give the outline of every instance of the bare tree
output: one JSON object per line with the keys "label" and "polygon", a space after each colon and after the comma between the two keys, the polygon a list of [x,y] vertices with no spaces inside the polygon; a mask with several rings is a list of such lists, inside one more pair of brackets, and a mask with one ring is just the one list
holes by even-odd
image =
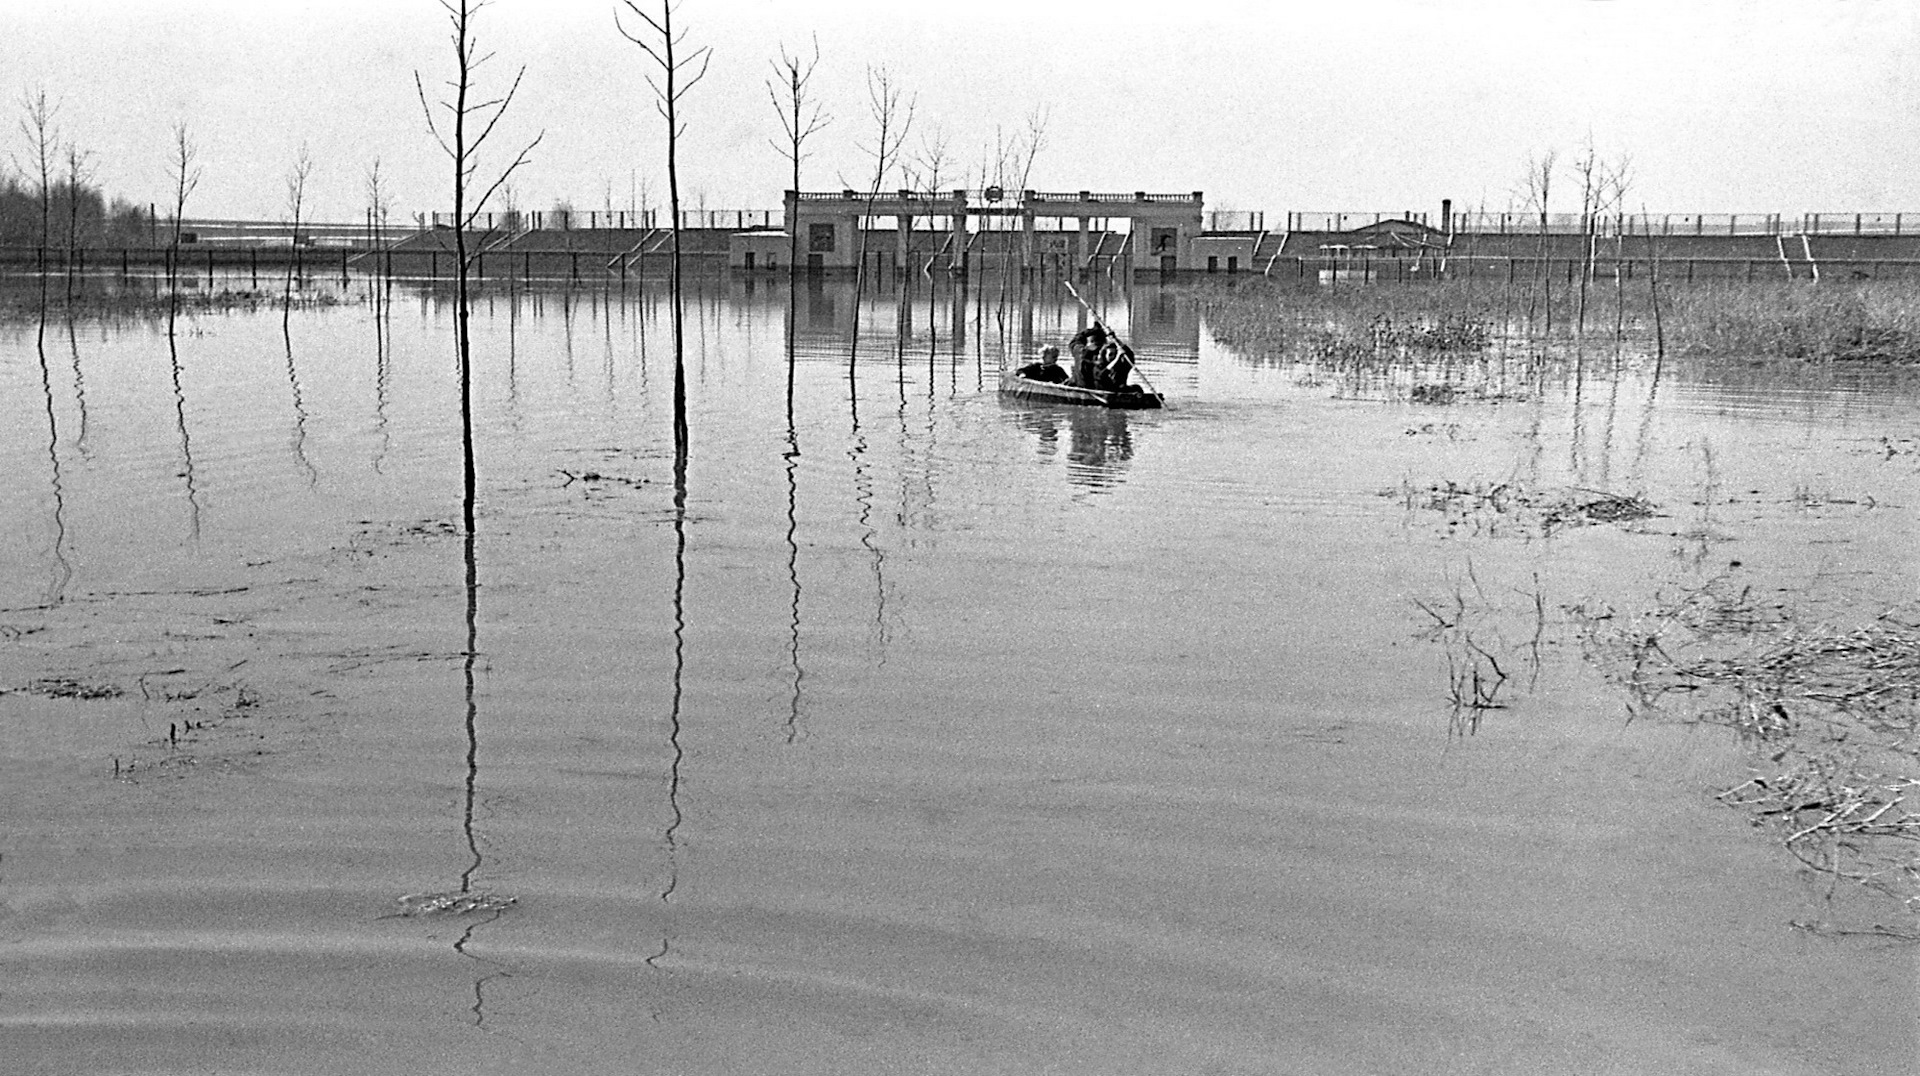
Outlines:
{"label": "bare tree", "polygon": [[367,200],[366,225],[371,255],[375,260],[377,277],[369,279],[368,293],[372,308],[379,368],[376,381],[384,389],[387,355],[387,318],[390,310],[391,286],[391,262],[386,240],[387,228],[391,210],[391,198],[382,171],[380,158],[376,155],[364,173],[364,188]]}
{"label": "bare tree", "polygon": [[197,186],[203,171],[198,163],[199,147],[192,137],[188,126],[183,119],[173,126],[172,174],[174,193],[170,246],[176,250],[182,241],[182,223],[185,205]]}
{"label": "bare tree", "polygon": [[[769,78],[766,85],[770,101],[782,125],[784,141],[769,141],[790,163],[792,190],[797,194],[801,189],[801,165],[810,154],[805,151],[806,141],[830,123],[832,118],[811,95],[809,86],[820,57],[817,35],[813,39],[813,51],[810,59],[789,53],[782,44],[780,59],[772,64],[779,82]],[[797,272],[799,241],[797,221],[787,221],[790,236],[789,277]]]}
{"label": "bare tree", "polygon": [[522,65],[504,95],[488,98],[475,88],[479,71],[494,55],[480,52],[473,24],[476,14],[486,6],[484,0],[439,0],[449,19],[449,39],[455,58],[455,75],[443,83],[449,96],[437,102],[445,117],[437,121],[434,106],[429,104],[419,72],[415,72],[416,90],[429,130],[453,166],[453,227],[457,273],[456,344],[459,364],[464,474],[463,521],[470,548],[475,522],[476,483],[472,431],[469,317],[471,261],[485,245],[469,249],[468,232],[487,202],[529,158],[545,133],[537,134],[490,180],[482,180],[479,154],[511,104],[526,70]]}
{"label": "bare tree", "polygon": [[23,93],[20,104],[23,112],[18,128],[26,140],[25,158],[16,157],[16,169],[31,182],[39,210],[37,270],[41,274],[43,294],[46,254],[49,246],[53,189],[53,172],[59,153],[59,133],[54,121],[59,105],[50,102],[44,88]]}
{"label": "bare tree", "polygon": [[[513,173],[529,162],[531,151],[542,141],[544,131],[537,134],[488,180],[480,175],[480,153],[514,99],[525,72],[524,64],[517,71],[503,96],[485,97],[476,84],[481,68],[495,57],[491,52],[482,53],[473,23],[478,13],[488,5],[487,0],[439,0],[449,19],[449,39],[455,53],[455,75],[443,84],[449,97],[436,102],[445,115],[437,120],[434,106],[428,103],[420,73],[415,71],[416,91],[430,132],[453,165],[453,207],[452,218],[460,301],[467,303],[471,262],[484,249],[486,234],[478,244],[469,244],[468,237],[490,199],[506,184]],[[465,354],[466,329],[463,317],[461,329],[462,349]]]}
{"label": "bare tree", "polygon": [[95,174],[91,152],[81,150],[77,144],[70,142],[65,147],[66,176],[64,181],[67,215],[66,254],[67,301],[72,302],[75,279],[75,265],[80,242],[80,209],[89,185]]}
{"label": "bare tree", "polygon": [[500,187],[498,204],[502,207],[497,217],[507,229],[517,231],[521,229],[524,223],[517,190],[510,182]]}
{"label": "bare tree", "polygon": [[[1619,217],[1632,186],[1631,158],[1623,153],[1613,164],[1605,169],[1600,189],[1600,208],[1602,213],[1609,213]],[[1624,287],[1625,241],[1624,229],[1619,226],[1616,218],[1614,272],[1616,304],[1614,334],[1616,342],[1624,337]]]}
{"label": "bare tree", "polygon": [[[910,163],[902,166],[908,188],[922,194],[930,204],[937,204],[950,162],[949,139],[944,130],[936,126],[931,133],[923,132],[919,149]],[[930,290],[928,327],[929,333],[929,361],[931,365],[938,344],[938,318],[933,314]],[[930,240],[930,250],[920,268],[920,275],[932,280],[931,271],[939,246],[937,235]],[[912,221],[909,217],[907,250],[912,251]],[[955,251],[949,254],[949,267],[954,266],[954,258],[964,253]],[[949,218],[948,227],[951,233],[953,221]]]}
{"label": "bare tree", "polygon": [[1539,230],[1536,245],[1538,280],[1541,293],[1529,295],[1528,322],[1531,327],[1536,314],[1536,299],[1544,309],[1545,334],[1550,336],[1552,321],[1551,298],[1551,273],[1549,263],[1550,244],[1549,229],[1550,225],[1549,206],[1553,180],[1557,165],[1558,150],[1550,148],[1538,157],[1529,157],[1525,182],[1525,192],[1528,206],[1538,212]]}
{"label": "bare tree", "polygon": [[383,279],[391,276],[391,255],[387,248],[388,229],[391,213],[391,193],[387,187],[380,158],[376,155],[362,177],[367,201],[367,233],[377,269]]}
{"label": "bare tree", "polygon": [[[1649,262],[1648,271],[1649,295],[1654,322],[1656,350],[1656,357],[1653,377],[1656,390],[1664,358],[1664,331],[1659,277],[1660,257],[1654,230],[1649,226],[1644,237]],[[1643,202],[1642,219],[1646,220],[1649,215]]]}
{"label": "bare tree", "polygon": [[[940,197],[951,160],[949,149],[950,139],[943,129],[937,127],[930,133],[923,133],[919,149],[910,163],[904,166],[908,187],[922,194],[931,201]],[[930,273],[935,254],[930,254],[922,270],[923,274]]]}
{"label": "bare tree", "polygon": [[384,248],[391,211],[391,194],[386,185],[380,158],[376,156],[364,172],[364,187],[367,198],[367,222],[370,239],[376,248]]}
{"label": "bare tree", "polygon": [[653,65],[645,77],[667,129],[666,155],[671,235],[671,263],[669,285],[675,366],[674,427],[676,451],[676,471],[683,479],[689,444],[685,405],[684,320],[677,150],[684,129],[678,110],[683,97],[705,76],[712,54],[711,46],[703,46],[688,53],[683,48],[688,31],[675,32],[673,25],[674,4],[669,0],[660,0],[658,19],[644,11],[632,0],[620,0],[645,26],[637,33],[629,31],[616,10],[615,23],[620,34],[643,51]]}
{"label": "bare tree", "polygon": [[182,241],[182,223],[186,203],[201,178],[202,170],[198,163],[198,148],[185,121],[181,119],[173,127],[172,173],[174,192],[172,211],[172,230],[166,261],[166,274],[169,292],[169,337],[173,334],[178,308],[179,249]]}
{"label": "bare tree", "polygon": [[293,285],[301,258],[303,211],[305,207],[307,185],[314,165],[308,146],[303,142],[292,165],[285,178],[286,202],[291,232],[291,244],[283,294],[283,333],[288,330]]}
{"label": "bare tree", "polygon": [[770,78],[766,83],[769,99],[781,124],[785,142],[769,140],[770,144],[789,161],[795,212],[784,223],[789,233],[787,337],[788,378],[786,395],[790,448],[797,456],[798,443],[793,420],[793,391],[797,358],[796,341],[793,328],[797,318],[797,280],[801,247],[798,214],[798,196],[802,188],[802,164],[810,155],[806,149],[806,142],[832,120],[810,93],[810,84],[821,54],[815,34],[811,58],[791,53],[782,44],[779,60],[772,64],[777,80]]}
{"label": "bare tree", "polygon": [[1031,183],[1031,175],[1036,160],[1046,143],[1047,130],[1050,124],[1051,108],[1045,104],[1036,104],[1025,117],[1026,128],[1023,139],[1016,144],[1016,152],[1020,161],[1019,188],[1024,192]]}
{"label": "bare tree", "polygon": [[[1046,133],[1050,118],[1050,107],[1043,104],[1036,104],[1025,117],[1025,130],[1021,139],[1015,143],[1014,153],[1019,165],[1019,177],[1016,185],[1023,195],[1031,186],[1031,176],[1034,164],[1046,141]],[[1022,253],[1022,271],[1028,270],[1028,251],[1023,238]],[[1002,292],[1005,296],[1005,283],[1003,278]]]}
{"label": "bare tree", "polygon": [[854,325],[849,360],[851,366],[857,360],[860,313],[867,273],[867,239],[874,207],[887,178],[898,164],[915,115],[917,98],[906,94],[885,66],[869,65],[866,72],[870,115],[873,126],[873,141],[858,147],[873,163],[874,171],[868,187],[865,210],[858,227]]}
{"label": "bare tree", "polygon": [[1593,138],[1589,135],[1572,167],[1581,187],[1582,264],[1579,285],[1576,318],[1576,339],[1583,338],[1589,288],[1595,274],[1603,192],[1604,167],[1599,160]]}

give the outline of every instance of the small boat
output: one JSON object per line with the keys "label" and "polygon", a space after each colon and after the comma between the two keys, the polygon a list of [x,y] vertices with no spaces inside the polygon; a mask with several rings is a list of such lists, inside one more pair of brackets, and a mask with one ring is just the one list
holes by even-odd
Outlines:
{"label": "small boat", "polygon": [[1021,376],[1015,368],[1002,370],[999,392],[1019,399],[1101,407],[1113,409],[1154,409],[1163,407],[1164,400],[1161,394],[1145,390],[1133,384],[1120,391],[1105,391],[1062,383],[1042,381]]}

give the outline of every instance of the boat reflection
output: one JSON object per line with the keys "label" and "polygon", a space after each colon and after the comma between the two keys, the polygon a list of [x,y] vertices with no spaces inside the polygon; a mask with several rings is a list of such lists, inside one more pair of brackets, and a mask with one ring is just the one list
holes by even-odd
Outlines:
{"label": "boat reflection", "polygon": [[1119,486],[1133,458],[1132,412],[1124,410],[1034,402],[1002,397],[1001,406],[1020,428],[1036,436],[1038,456],[1045,463],[1060,457],[1064,445],[1068,482],[1098,491]]}

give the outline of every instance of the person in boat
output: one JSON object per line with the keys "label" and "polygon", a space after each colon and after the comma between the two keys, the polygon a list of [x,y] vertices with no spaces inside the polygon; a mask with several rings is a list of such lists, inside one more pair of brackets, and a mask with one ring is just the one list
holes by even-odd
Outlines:
{"label": "person in boat", "polygon": [[1108,343],[1101,353],[1098,371],[1099,384],[1095,387],[1111,392],[1139,391],[1137,387],[1129,384],[1129,379],[1135,364],[1134,355],[1128,346],[1116,338]]}
{"label": "person in boat", "polygon": [[1103,326],[1097,323],[1080,331],[1070,340],[1069,349],[1074,359],[1073,376],[1070,383],[1080,387],[1101,389],[1100,354],[1108,343],[1108,336]]}
{"label": "person in boat", "polygon": [[1141,391],[1128,383],[1136,361],[1132,350],[1116,337],[1110,336],[1102,325],[1096,324],[1076,334],[1070,345],[1075,357],[1075,376],[1072,384],[1105,392]]}
{"label": "person in boat", "polygon": [[1042,349],[1040,360],[1017,369],[1018,376],[1031,380],[1048,383],[1066,383],[1069,379],[1069,374],[1059,364],[1059,347],[1048,345]]}

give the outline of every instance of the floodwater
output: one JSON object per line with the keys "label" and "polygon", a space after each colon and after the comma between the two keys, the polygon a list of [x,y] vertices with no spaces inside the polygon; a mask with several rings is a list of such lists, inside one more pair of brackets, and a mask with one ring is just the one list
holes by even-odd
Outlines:
{"label": "floodwater", "polygon": [[[1920,483],[1914,384],[1894,376],[1693,379],[1598,361],[1518,389],[1423,406],[1401,379],[1350,379],[1217,346],[1188,292],[1145,285],[1092,297],[1135,341],[1168,409],[1116,415],[1004,403],[991,389],[1002,355],[1072,331],[1078,308],[1050,288],[1026,307],[992,289],[868,305],[854,363],[851,289],[805,289],[710,280],[688,306],[686,377],[692,452],[681,491],[673,469],[671,332],[659,294],[581,289],[483,296],[474,312],[475,533],[464,535],[457,371],[444,299],[400,286],[384,318],[358,292],[330,308],[195,315],[174,336],[144,321],[0,330],[0,1069],[10,1073],[1886,1073],[1909,1070],[1919,1046],[1914,946],[1805,929],[1840,900],[1712,792],[1743,780],[1747,755],[1724,729],[1628,718],[1621,693],[1582,657],[1567,609],[1635,604],[1718,575],[1860,605],[1912,599]],[[1436,505],[1432,488],[1499,484],[1644,492],[1659,516],[1552,530]],[[1484,618],[1476,645],[1505,662],[1499,705],[1465,722],[1449,701],[1451,651],[1418,603]]]}

